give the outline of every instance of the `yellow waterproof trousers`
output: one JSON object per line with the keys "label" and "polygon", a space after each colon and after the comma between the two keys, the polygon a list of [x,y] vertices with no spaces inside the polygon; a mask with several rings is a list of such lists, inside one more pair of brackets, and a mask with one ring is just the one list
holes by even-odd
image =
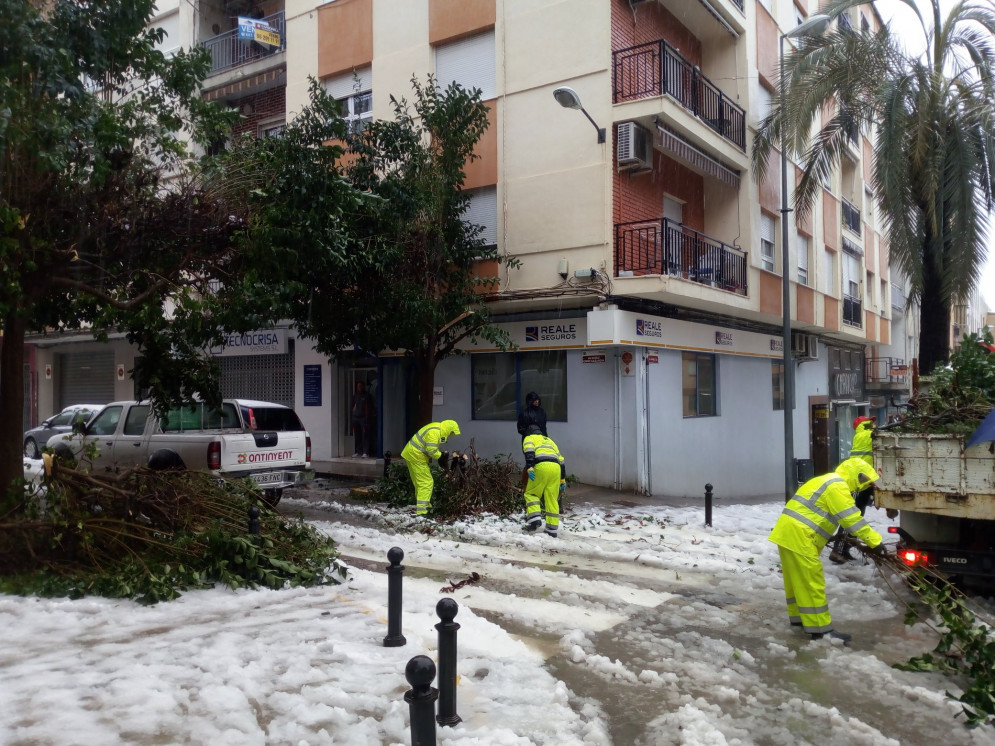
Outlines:
{"label": "yellow waterproof trousers", "polygon": [[434,481],[428,464],[421,454],[415,454],[413,458],[409,458],[402,452],[408,471],[416,492],[416,515],[421,516],[427,515],[431,502],[434,486]]}
{"label": "yellow waterproof trousers", "polygon": [[540,500],[542,504],[542,510],[545,520],[547,532],[555,535],[558,529],[560,519],[558,498],[559,492],[561,469],[559,463],[547,462],[539,462],[533,466],[537,479],[528,482],[525,493],[526,511],[526,522],[540,513]]}
{"label": "yellow waterproof trousers", "polygon": [[806,633],[826,633],[833,629],[825,591],[825,580],[822,564],[818,556],[813,557],[800,554],[779,545],[779,550],[789,621],[795,625],[801,625]]}

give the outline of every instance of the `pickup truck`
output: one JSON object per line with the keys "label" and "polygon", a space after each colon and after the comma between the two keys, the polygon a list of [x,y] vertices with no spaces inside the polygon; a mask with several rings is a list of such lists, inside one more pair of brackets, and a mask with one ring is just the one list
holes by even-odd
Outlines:
{"label": "pickup truck", "polygon": [[[53,436],[47,443],[57,456],[79,459],[94,472],[143,465],[156,469],[181,468],[207,471],[229,479],[250,478],[262,489],[267,502],[275,506],[285,488],[312,479],[310,436],[293,410],[282,405],[252,400],[226,399],[218,410],[199,403],[169,411],[164,420],[154,417],[149,402],[123,401],[110,403],[88,423],[71,434]],[[96,447],[96,455],[89,461],[85,454],[90,443]]]}
{"label": "pickup truck", "polygon": [[990,585],[995,581],[995,457],[991,443],[982,443],[964,448],[965,438],[958,435],[882,431],[874,433],[873,447],[874,463],[882,476],[875,485],[876,506],[899,511],[900,519],[898,556],[909,565],[921,564],[974,584]]}

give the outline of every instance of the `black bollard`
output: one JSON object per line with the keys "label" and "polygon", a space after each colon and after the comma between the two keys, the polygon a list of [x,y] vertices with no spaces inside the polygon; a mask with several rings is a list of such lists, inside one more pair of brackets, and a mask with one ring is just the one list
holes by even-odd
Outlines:
{"label": "black bollard", "polygon": [[392,452],[388,450],[384,452],[384,465],[383,476],[385,479],[389,477],[389,473],[392,457]]}
{"label": "black bollard", "polygon": [[253,505],[248,510],[249,519],[248,524],[248,533],[256,538],[260,533],[260,518],[259,520],[260,511],[257,506]]}
{"label": "black bollard", "polygon": [[410,659],[405,668],[405,676],[412,689],[405,693],[404,699],[409,705],[411,746],[436,746],[436,726],[434,718],[435,703],[439,695],[437,690],[430,686],[436,674],[436,666],[428,656],[419,655]]}
{"label": "black bollard", "polygon": [[708,483],[705,486],[705,526],[712,526],[712,492],[713,488],[712,484]]}
{"label": "black bollard", "polygon": [[458,611],[458,604],[452,598],[443,598],[437,603],[436,610],[441,622],[434,627],[438,630],[439,707],[436,722],[441,726],[453,726],[463,721],[456,711],[457,649],[457,631],[461,625],[453,621]]}
{"label": "black bollard", "polygon": [[402,584],[404,567],[400,563],[404,555],[403,549],[397,547],[392,547],[387,554],[388,559],[391,563],[386,569],[388,577],[388,632],[383,641],[383,646],[388,647],[405,646],[406,639],[401,632],[402,598]]}

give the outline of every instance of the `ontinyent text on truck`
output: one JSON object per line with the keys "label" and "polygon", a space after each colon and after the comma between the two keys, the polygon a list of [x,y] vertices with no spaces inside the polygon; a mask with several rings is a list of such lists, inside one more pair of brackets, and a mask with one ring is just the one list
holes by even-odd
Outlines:
{"label": "ontinyent text on truck", "polygon": [[[201,403],[170,410],[162,421],[155,416],[149,403],[144,401],[119,401],[106,405],[98,415],[72,435],[54,435],[47,443],[59,455],[77,458],[92,471],[114,470],[142,465],[152,468],[182,468],[207,471],[229,479],[249,478],[262,489],[268,502],[274,506],[282,495],[283,489],[312,479],[310,436],[294,411],[282,405],[254,400],[225,399],[218,410]],[[97,453],[91,460],[86,457],[89,443],[94,445]]]}

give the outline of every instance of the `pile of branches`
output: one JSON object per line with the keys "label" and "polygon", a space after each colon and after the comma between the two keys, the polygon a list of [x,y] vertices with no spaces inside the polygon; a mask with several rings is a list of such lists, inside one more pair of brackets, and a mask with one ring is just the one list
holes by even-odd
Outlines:
{"label": "pile of branches", "polygon": [[[430,517],[440,522],[451,522],[467,516],[489,514],[507,516],[524,510],[521,485],[522,465],[507,455],[500,454],[488,459],[477,455],[472,439],[468,449],[462,452],[454,451],[444,469],[433,461],[430,467],[435,482]],[[404,461],[399,458],[376,483],[378,497],[393,507],[401,507],[415,504],[415,492]]]}
{"label": "pile of branches", "polygon": [[0,590],[11,593],[77,597],[88,595],[134,598],[146,604],[176,598],[183,590],[223,584],[232,588],[306,586],[337,582],[346,569],[338,563],[334,543],[301,521],[290,520],[268,508],[249,482],[225,482],[208,473],[182,470],[156,471],[141,467],[118,473],[89,474],[54,460],[40,496],[33,497],[16,517],[0,518]]}
{"label": "pile of branches", "polygon": [[910,432],[970,435],[995,406],[995,346],[990,332],[986,331],[983,335],[965,335],[960,345],[951,356],[949,365],[935,371],[930,382],[923,381],[921,387],[909,401],[905,415],[900,422],[882,428]]}
{"label": "pile of branches", "polygon": [[[976,609],[972,610],[970,600],[959,589],[940,574],[924,566],[911,568],[894,555],[881,556],[868,551],[862,544],[853,544],[882,569],[888,569],[903,579],[922,605],[918,607],[908,604],[904,621],[907,626],[923,622],[937,633],[939,641],[933,651],[912,658],[905,663],[893,664],[896,669],[912,671],[937,671],[965,676],[968,685],[959,696],[947,695],[960,703],[968,725],[995,724],[995,639],[992,635],[993,621]],[[939,619],[939,626],[933,623],[933,619]]]}

